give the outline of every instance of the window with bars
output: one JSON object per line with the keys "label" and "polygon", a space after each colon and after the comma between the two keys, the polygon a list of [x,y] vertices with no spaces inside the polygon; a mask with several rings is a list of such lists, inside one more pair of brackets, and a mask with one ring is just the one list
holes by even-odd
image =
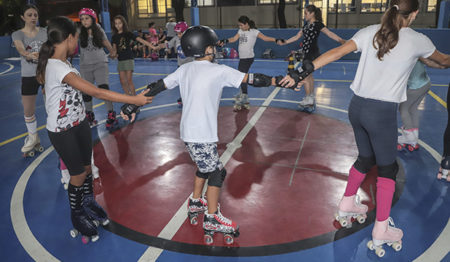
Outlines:
{"label": "window with bars", "polygon": [[172,8],[172,1],[170,0],[138,0],[137,3],[138,17],[141,18],[145,18],[150,17],[155,14],[166,14],[167,10],[167,9]]}
{"label": "window with bars", "polygon": [[[198,7],[215,6],[215,1],[213,0],[197,0],[197,5]],[[186,0],[185,2],[185,6],[187,7],[191,7],[191,0]]]}
{"label": "window with bars", "polygon": [[388,0],[362,0],[361,3],[361,13],[376,13],[385,12],[388,5]]}
{"label": "window with bars", "polygon": [[436,0],[428,0],[427,3],[427,11],[430,12],[436,12],[436,8],[437,2]]}
{"label": "window with bars", "polygon": [[328,3],[328,12],[332,13],[336,13],[336,11],[339,13],[351,13],[356,11],[356,5],[355,0],[329,0]]}
{"label": "window with bars", "polygon": [[[278,4],[279,2],[279,0],[258,0],[258,4],[264,5],[265,4]],[[285,0],[285,3],[288,4],[294,3],[298,3],[298,0]]]}

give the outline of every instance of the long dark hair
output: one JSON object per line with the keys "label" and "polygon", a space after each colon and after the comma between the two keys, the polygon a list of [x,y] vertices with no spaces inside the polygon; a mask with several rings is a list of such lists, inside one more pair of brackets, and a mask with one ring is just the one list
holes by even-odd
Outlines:
{"label": "long dark hair", "polygon": [[97,25],[95,20],[90,16],[92,22],[90,27],[88,28],[87,28],[82,25],[81,27],[80,34],[80,46],[85,49],[88,45],[88,39],[89,35],[88,34],[88,30],[91,29],[93,38],[93,45],[98,48],[102,48],[103,46],[103,35],[99,27],[99,25]]}
{"label": "long dark hair", "polygon": [[249,19],[249,17],[243,15],[238,18],[238,21],[243,24],[248,24],[251,29],[257,29],[256,25],[254,21]]}
{"label": "long dark hair", "polygon": [[304,8],[310,13],[314,13],[314,16],[317,21],[322,22],[323,22],[321,9],[316,7],[315,5],[309,5]]}
{"label": "long dark hair", "polygon": [[71,20],[66,17],[60,16],[49,19],[47,31],[47,40],[42,46],[39,53],[39,58],[37,67],[36,74],[37,81],[41,84],[45,84],[45,74],[47,63],[49,58],[53,56],[55,50],[54,45],[62,42],[68,38],[70,34],[71,35],[75,36],[77,32],[76,26]]}
{"label": "long dark hair", "polygon": [[391,0],[389,9],[385,12],[381,19],[381,27],[375,35],[373,39],[373,44],[374,48],[378,49],[377,56],[379,60],[382,60],[385,54],[389,53],[391,49],[395,47],[398,42],[399,38],[399,30],[403,27],[404,23],[410,14],[418,10],[419,6],[418,0]]}
{"label": "long dark hair", "polygon": [[[117,19],[121,20],[122,24],[123,24],[122,31],[124,33],[129,32],[128,26],[126,21],[124,17],[122,15],[118,15],[114,17],[113,21],[115,21]],[[114,26],[112,27],[113,31],[114,34],[118,34],[118,31],[116,27]]]}

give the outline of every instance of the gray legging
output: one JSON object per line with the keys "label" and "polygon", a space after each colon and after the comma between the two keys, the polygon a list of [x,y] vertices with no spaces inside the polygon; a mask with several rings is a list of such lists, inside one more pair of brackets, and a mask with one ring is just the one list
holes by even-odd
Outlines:
{"label": "gray legging", "polygon": [[418,107],[421,102],[431,87],[431,83],[429,82],[418,89],[407,89],[407,101],[403,102],[399,105],[399,109],[404,129],[419,128],[419,120]]}
{"label": "gray legging", "polygon": [[390,102],[386,102],[378,100],[364,98],[354,95],[350,103],[348,112],[350,121],[353,129],[358,150],[360,156],[367,157],[375,157],[377,166],[385,166],[393,164],[396,161],[397,151],[396,147],[397,143],[397,115],[398,103]]}

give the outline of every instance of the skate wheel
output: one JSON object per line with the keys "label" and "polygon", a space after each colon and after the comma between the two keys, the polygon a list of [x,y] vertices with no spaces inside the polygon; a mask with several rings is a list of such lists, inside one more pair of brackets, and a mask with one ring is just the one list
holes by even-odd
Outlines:
{"label": "skate wheel", "polygon": [[379,247],[380,248],[376,248],[375,252],[377,256],[381,258],[382,257],[385,255],[385,250],[383,248]]}
{"label": "skate wheel", "polygon": [[38,152],[43,152],[44,151],[44,147],[43,146],[39,146],[37,149]]}
{"label": "skate wheel", "polygon": [[438,173],[437,176],[438,179],[442,179],[442,173]]}
{"label": "skate wheel", "polygon": [[232,235],[228,234],[225,234],[224,236],[224,240],[225,244],[229,245],[233,244],[234,240]]}
{"label": "skate wheel", "polygon": [[72,229],[71,231],[70,229],[70,234],[72,238],[74,238],[78,235],[78,231],[76,229]]}
{"label": "skate wheel", "polygon": [[68,190],[68,184],[64,183],[63,186],[64,190]]}
{"label": "skate wheel", "polygon": [[93,236],[92,235],[91,240],[92,242],[96,242],[99,238],[99,236],[97,235]]}
{"label": "skate wheel", "polygon": [[83,244],[88,244],[89,240],[89,237],[85,236],[82,236],[81,241],[82,239]]}
{"label": "skate wheel", "polygon": [[398,144],[397,145],[397,150],[400,151],[403,149],[402,145]]}
{"label": "skate wheel", "polygon": [[32,157],[36,156],[35,155],[35,152],[33,151],[31,151],[27,153],[27,156]]}
{"label": "skate wheel", "polygon": [[402,249],[402,244],[397,242],[396,242],[392,244],[392,248],[396,251],[398,252],[399,251]]}
{"label": "skate wheel", "polygon": [[367,219],[363,216],[359,215],[357,218],[358,223],[363,224],[366,220]]}
{"label": "skate wheel", "polygon": [[213,236],[208,234],[205,234],[204,237],[204,241],[206,245],[212,245],[213,243]]}
{"label": "skate wheel", "polygon": [[190,224],[193,225],[198,225],[198,217],[196,216],[192,216],[190,219]]}
{"label": "skate wheel", "polygon": [[341,226],[344,227],[348,227],[349,225],[348,221],[346,220],[348,219],[343,218],[339,218],[339,220],[338,220]]}
{"label": "skate wheel", "polygon": [[374,247],[373,242],[371,239],[369,242],[368,240],[367,246],[370,250],[374,250]]}
{"label": "skate wheel", "polygon": [[106,226],[111,222],[109,221],[111,220],[107,219],[102,222],[102,226]]}
{"label": "skate wheel", "polygon": [[408,145],[408,149],[411,153],[412,152],[416,149],[411,145]]}
{"label": "skate wheel", "polygon": [[450,183],[450,176],[447,175],[446,179],[448,183],[449,181]]}
{"label": "skate wheel", "polygon": [[98,227],[100,224],[101,223],[97,220],[92,220],[92,223],[96,226],[94,227]]}

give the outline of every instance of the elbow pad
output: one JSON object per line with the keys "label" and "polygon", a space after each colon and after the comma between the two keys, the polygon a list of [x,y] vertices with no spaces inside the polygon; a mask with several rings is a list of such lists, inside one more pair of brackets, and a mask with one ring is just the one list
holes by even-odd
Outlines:
{"label": "elbow pad", "polygon": [[293,70],[289,72],[290,77],[292,77],[296,82],[297,83],[303,80],[307,77],[313,72],[314,72],[314,66],[311,60],[304,60],[302,66],[302,67],[297,70]]}
{"label": "elbow pad", "polygon": [[165,90],[166,90],[166,88],[163,79],[161,79],[156,82],[154,82],[148,85],[147,88],[151,90],[144,96],[151,97],[155,96],[159,93]]}
{"label": "elbow pad", "polygon": [[255,87],[267,87],[271,85],[272,83],[272,78],[273,77],[258,73],[251,73],[249,74],[248,75],[248,84],[252,85]]}

